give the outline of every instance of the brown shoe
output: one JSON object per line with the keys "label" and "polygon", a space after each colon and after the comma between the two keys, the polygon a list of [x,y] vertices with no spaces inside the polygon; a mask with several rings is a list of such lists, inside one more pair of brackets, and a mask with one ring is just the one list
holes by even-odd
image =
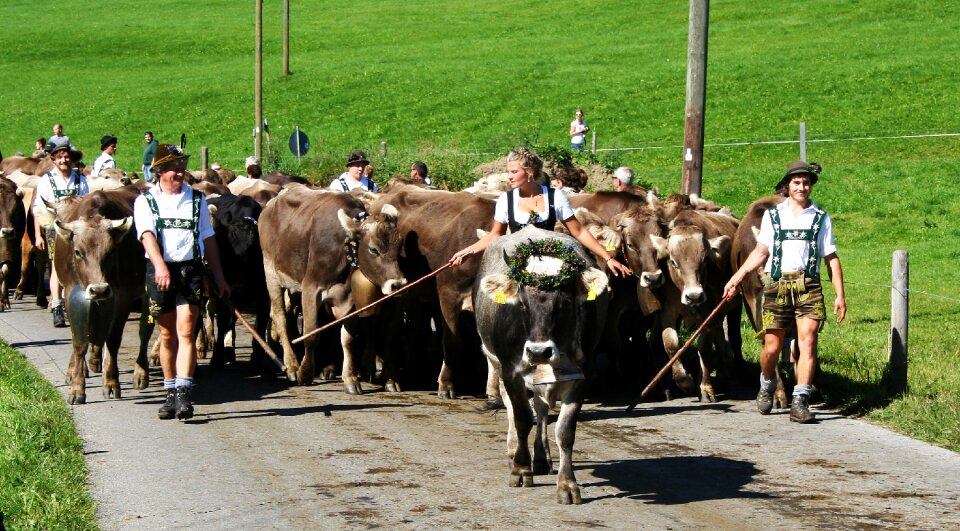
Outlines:
{"label": "brown shoe", "polygon": [[757,408],[760,413],[764,415],[768,414],[772,411],[773,405],[773,398],[771,394],[767,391],[765,389],[761,388],[758,393],[756,400]]}
{"label": "brown shoe", "polygon": [[790,420],[794,422],[803,423],[810,423],[815,421],[816,415],[809,410],[809,396],[805,395],[798,395],[793,397],[790,413]]}

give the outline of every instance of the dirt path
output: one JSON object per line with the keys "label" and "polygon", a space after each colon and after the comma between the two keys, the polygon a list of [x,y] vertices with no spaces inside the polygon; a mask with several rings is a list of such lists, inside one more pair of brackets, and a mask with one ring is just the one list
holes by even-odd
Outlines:
{"label": "dirt path", "polygon": [[[745,529],[819,527],[842,528],[940,529],[960,527],[960,456],[859,421],[820,411],[820,424],[804,426],[789,423],[785,412],[764,417],[756,413],[750,400],[728,398],[711,406],[687,399],[640,405],[634,413],[624,414],[622,404],[588,403],[581,416],[573,460],[585,503],[579,507],[555,504],[555,475],[537,477],[533,489],[508,488],[504,414],[480,413],[478,398],[441,401],[430,392],[344,394],[338,381],[298,388],[244,376],[242,366],[203,376],[196,393],[198,414],[192,422],[160,421],[155,414],[163,395],[157,384],[142,392],[131,389],[134,327],[129,325],[121,361],[122,400],[103,400],[99,374],[88,379],[88,404],[71,408],[85,447],[99,524],[103,529],[222,528],[326,529],[343,528],[622,528],[710,528]],[[63,377],[70,350],[69,331],[50,327],[50,314],[35,307],[31,299],[0,315],[0,337],[22,352],[66,395]]]}

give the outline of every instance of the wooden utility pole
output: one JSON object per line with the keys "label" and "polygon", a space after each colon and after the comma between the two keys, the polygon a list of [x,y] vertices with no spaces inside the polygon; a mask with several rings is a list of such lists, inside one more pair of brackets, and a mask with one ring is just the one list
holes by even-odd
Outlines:
{"label": "wooden utility pole", "polygon": [[289,30],[290,8],[290,0],[284,0],[284,11],[283,34],[283,76],[289,76]]}
{"label": "wooden utility pole", "polygon": [[688,194],[701,194],[703,150],[704,138],[704,118],[706,87],[707,45],[709,10],[709,0],[690,0],[690,8],[688,38],[688,57],[683,157],[681,193]]}
{"label": "wooden utility pole", "polygon": [[262,0],[255,0],[255,101],[254,156],[261,159],[262,145],[262,123],[263,119],[262,104]]}

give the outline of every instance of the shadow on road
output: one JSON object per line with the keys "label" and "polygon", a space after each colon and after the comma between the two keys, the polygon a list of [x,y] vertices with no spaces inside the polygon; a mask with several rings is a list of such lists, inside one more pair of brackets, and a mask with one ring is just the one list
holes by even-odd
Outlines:
{"label": "shadow on road", "polygon": [[36,347],[46,347],[59,345],[70,344],[72,340],[69,338],[63,338],[61,339],[56,339],[32,341],[18,342],[9,344],[11,348],[18,349]]}
{"label": "shadow on road", "polygon": [[604,480],[593,485],[613,487],[620,492],[589,500],[594,501],[610,498],[623,498],[647,501],[654,504],[673,505],[699,501],[741,498],[775,498],[768,494],[742,490],[745,486],[751,483],[758,470],[752,462],[710,456],[678,456],[643,459],[614,461],[596,465],[592,470],[593,475]]}

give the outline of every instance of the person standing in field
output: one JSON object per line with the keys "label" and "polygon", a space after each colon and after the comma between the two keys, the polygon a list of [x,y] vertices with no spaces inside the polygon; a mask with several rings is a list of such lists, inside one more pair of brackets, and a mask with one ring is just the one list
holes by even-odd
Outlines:
{"label": "person standing in field", "polygon": [[69,137],[63,134],[63,127],[61,123],[55,123],[53,126],[53,134],[48,141],[48,144],[51,144],[55,146],[65,145],[72,149],[73,149],[71,142]]}
{"label": "person standing in field", "polygon": [[158,184],[139,196],[134,203],[134,218],[138,237],[143,244],[148,262],[146,266],[146,289],[148,300],[148,310],[160,329],[160,359],[167,398],[157,413],[160,419],[190,419],[194,413],[192,398],[193,376],[196,369],[196,356],[193,330],[199,314],[204,276],[204,257],[209,266],[218,296],[223,299],[230,295],[230,289],[225,280],[205,197],[184,183],[188,158],[178,145],[160,144],[150,166]]}
{"label": "person standing in field", "polygon": [[571,146],[573,150],[581,151],[584,149],[585,139],[585,133],[590,130],[583,118],[583,111],[578,107],[575,112],[575,119],[571,122],[569,132],[571,139]]}
{"label": "person standing in field", "polygon": [[826,318],[820,275],[820,261],[826,263],[836,295],[833,308],[837,323],[844,321],[846,310],[842,270],[835,243],[831,217],[810,199],[810,193],[822,170],[818,164],[795,161],[788,166],[788,170],[774,189],[787,191],[787,200],[769,209],[763,216],[755,248],[724,287],[724,299],[732,299],[745,276],[761,267],[763,284],[762,323],[764,335],[760,364],[761,372],[757,406],[760,414],[770,414],[773,402],[772,396],[776,386],[775,372],[786,330],[796,323],[799,357],[796,366],[797,384],[794,388],[790,414],[790,421],[805,423],[815,422],[815,414],[809,410],[809,400],[816,368],[816,343],[818,334]]}
{"label": "person standing in field", "polygon": [[[56,237],[56,231],[53,225],[53,219],[47,211],[46,204],[57,205],[65,198],[76,195],[85,195],[89,193],[89,186],[84,175],[73,166],[83,158],[82,152],[75,150],[67,142],[60,144],[48,144],[48,150],[55,166],[40,178],[37,185],[33,207],[36,239],[35,244],[39,251],[46,251],[50,259],[51,269],[49,284],[51,296],[50,303],[53,314],[53,326],[58,328],[67,327],[65,310],[62,298],[61,288],[54,262],[54,244]],[[50,220],[47,224],[41,226],[41,220]]]}
{"label": "person standing in field", "polygon": [[116,164],[113,156],[116,150],[118,140],[116,136],[107,134],[101,138],[101,155],[95,161],[91,173],[92,176],[98,176],[103,169],[112,168],[116,168]]}
{"label": "person standing in field", "polygon": [[143,180],[150,181],[152,180],[151,169],[152,162],[155,156],[158,147],[158,143],[154,138],[152,131],[145,131],[144,138],[146,145],[143,153],[141,170]]}

